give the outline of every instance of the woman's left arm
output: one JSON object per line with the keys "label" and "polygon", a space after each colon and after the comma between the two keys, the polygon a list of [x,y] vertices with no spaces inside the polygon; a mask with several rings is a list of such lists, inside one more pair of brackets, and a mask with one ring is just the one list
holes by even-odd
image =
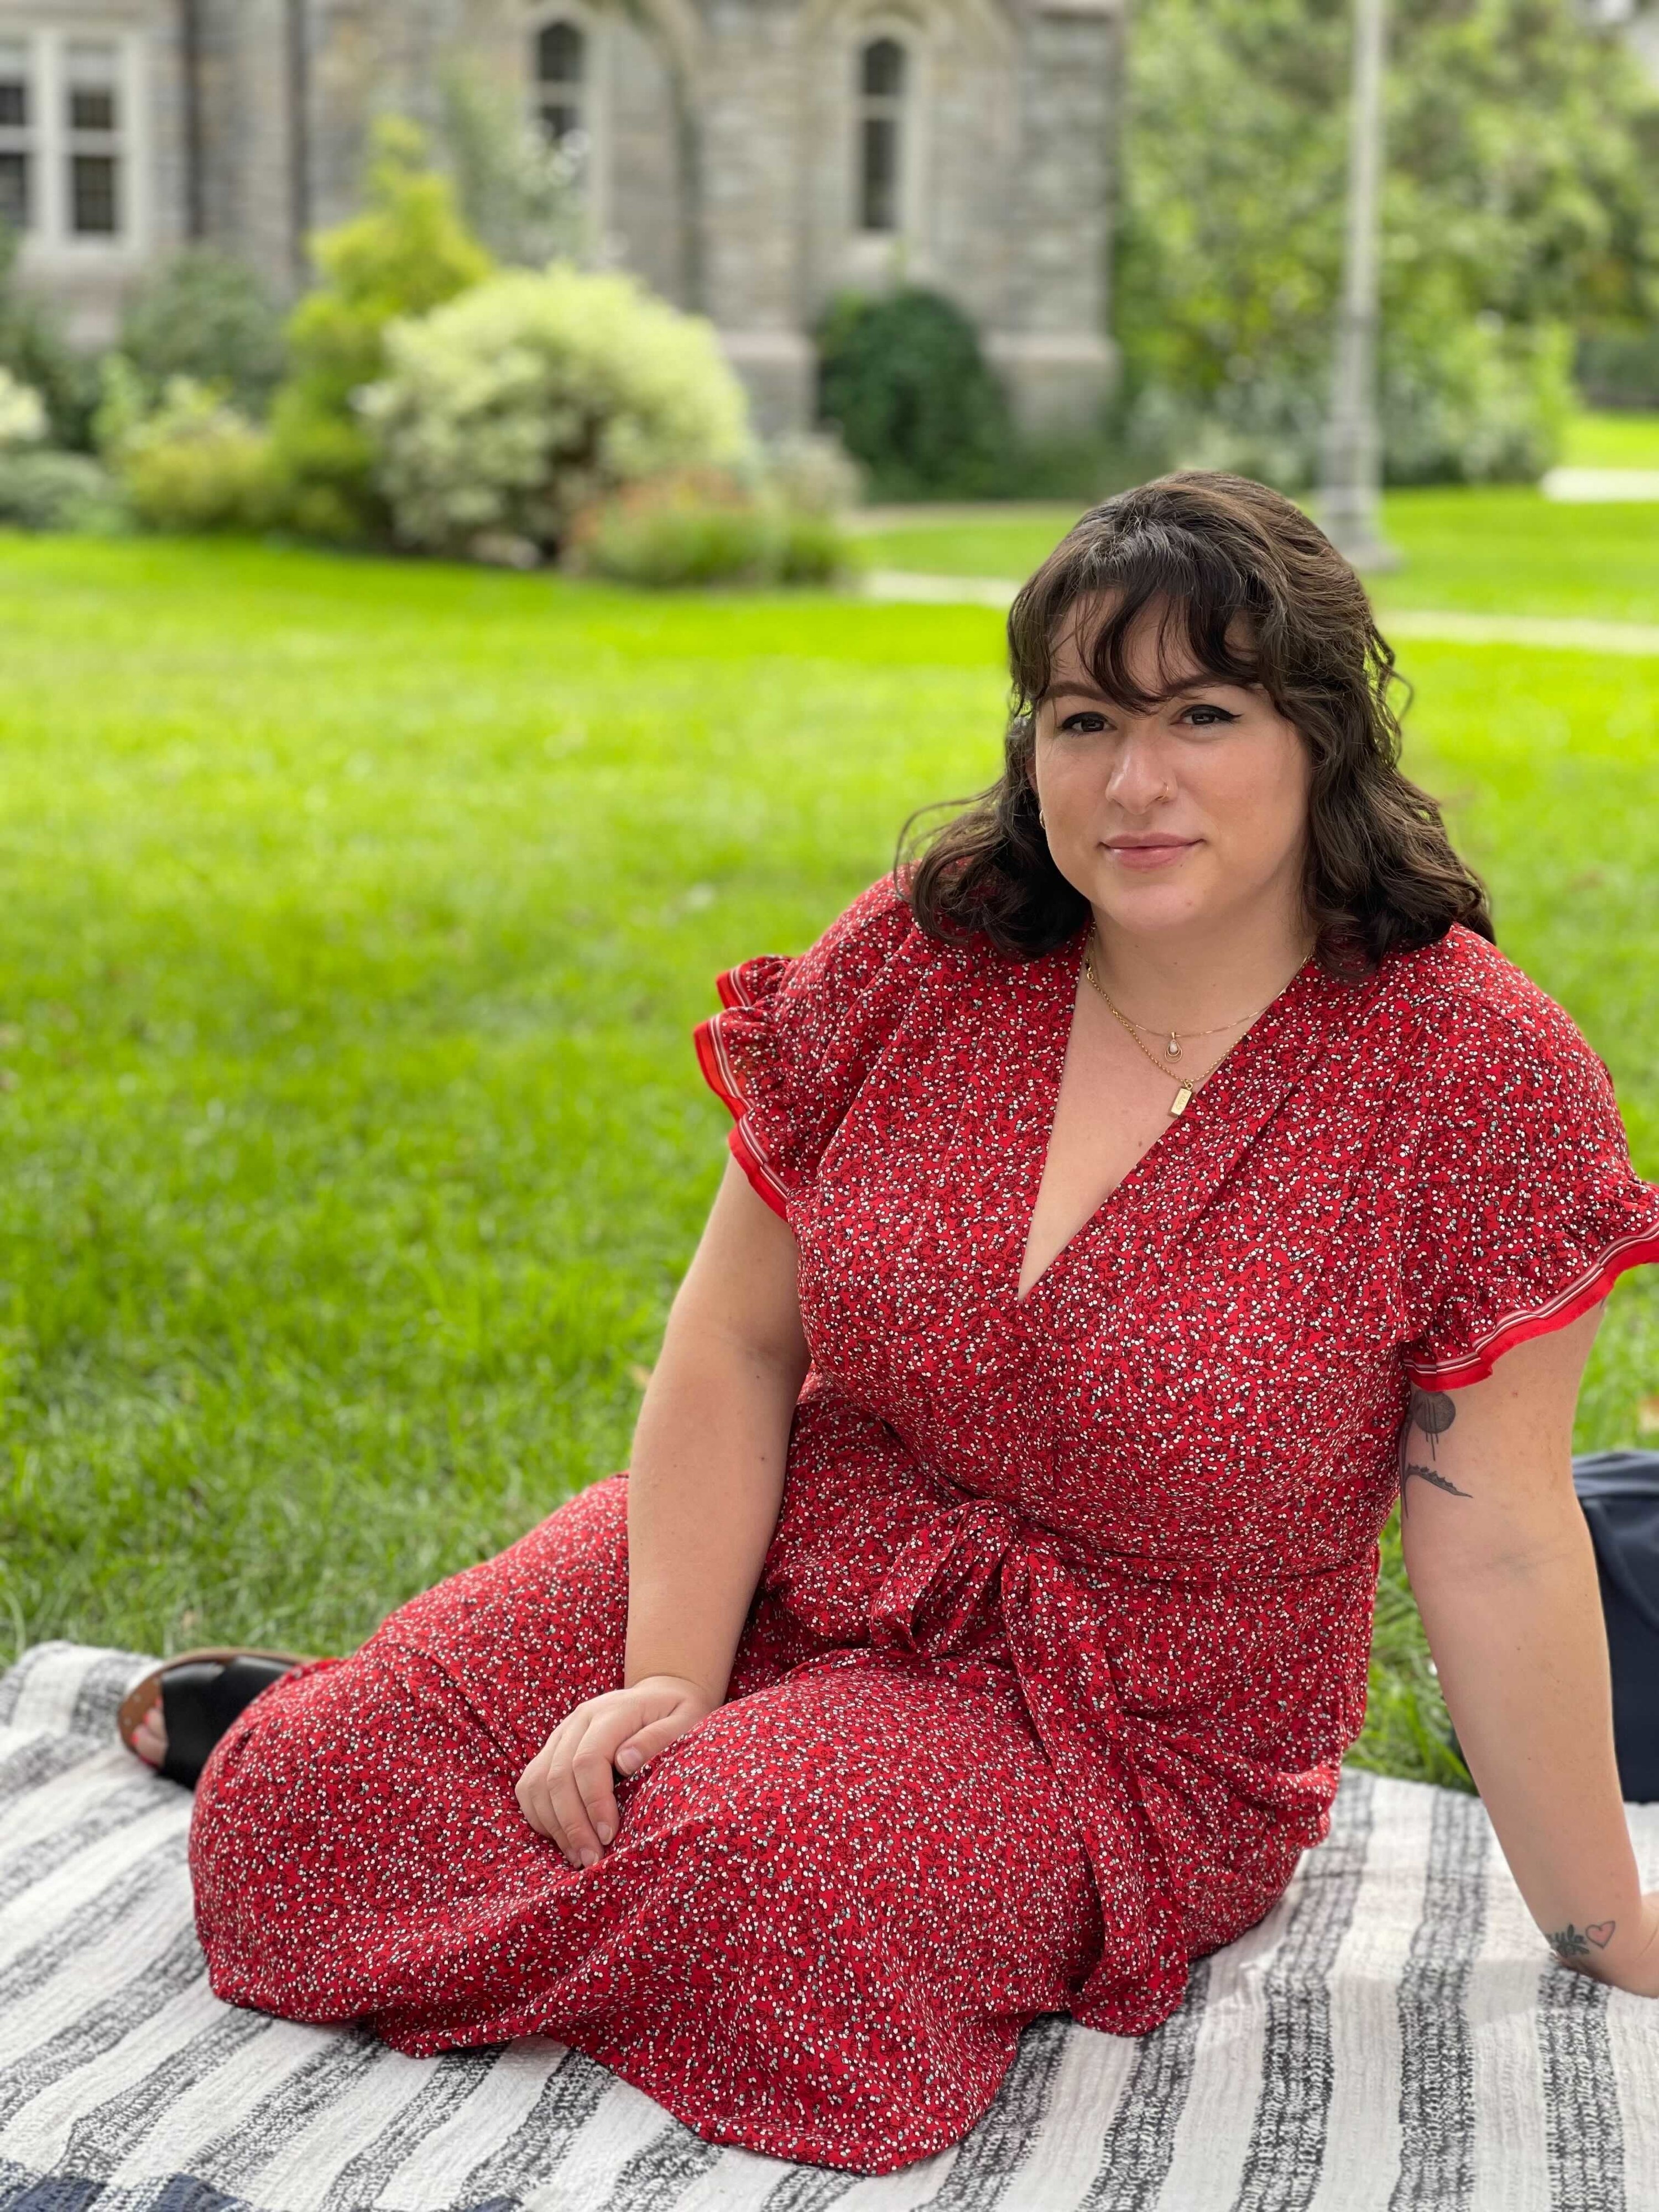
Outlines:
{"label": "woman's left arm", "polygon": [[1659,1892],[1644,1897],[1622,1804],[1613,1747],[1608,1653],[1592,1541],[1571,1481],[1571,1437],[1580,1379],[1603,1310],[1599,1304],[1570,1324],[1511,1347],[1486,1379],[1450,1392],[1414,1390],[1401,1441],[1401,1522],[1405,1563],[1461,1747],[1516,1881],[1549,1947],[1564,1963],[1635,1993],[1659,1996]]}

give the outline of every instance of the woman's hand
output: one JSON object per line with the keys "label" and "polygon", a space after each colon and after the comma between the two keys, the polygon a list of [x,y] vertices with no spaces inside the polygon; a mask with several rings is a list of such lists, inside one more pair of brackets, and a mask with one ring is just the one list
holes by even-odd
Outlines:
{"label": "woman's hand", "polygon": [[526,1819],[538,1832],[557,1843],[573,1866],[594,1864],[616,1832],[618,1819],[612,1783],[612,1767],[629,1774],[711,1712],[720,1702],[688,1679],[659,1674],[585,1701],[566,1717],[520,1777],[514,1794]]}
{"label": "woman's hand", "polygon": [[[1639,1915],[1627,1941],[1621,1928],[1609,1939],[1595,1928],[1583,1929],[1571,1926],[1547,1936],[1559,1963],[1630,1993],[1659,1998],[1659,1892],[1649,1892],[1641,1898]],[[1606,1954],[1597,1954],[1599,1943],[1607,1943]]]}

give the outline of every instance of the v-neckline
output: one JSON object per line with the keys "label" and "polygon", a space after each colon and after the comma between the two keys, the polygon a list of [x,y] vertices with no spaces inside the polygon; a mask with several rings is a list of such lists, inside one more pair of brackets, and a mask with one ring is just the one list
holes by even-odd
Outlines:
{"label": "v-neckline", "polygon": [[1244,1048],[1276,1026],[1288,1000],[1301,995],[1310,973],[1320,974],[1316,953],[1312,953],[1205,1078],[1181,1116],[1171,1118],[1099,1204],[1060,1246],[1022,1296],[1019,1289],[1054,1130],[1060,1091],[1079,1003],[1083,953],[1089,932],[1086,925],[1050,957],[1063,991],[1058,1050],[1049,1046],[1040,1078],[1043,1091],[1041,1140],[1034,1175],[1021,1178],[1018,1204],[1023,1226],[1016,1235],[1014,1271],[1008,1294],[1014,1310],[1022,1314],[1097,1227],[1116,1209],[1120,1196],[1129,1185],[1144,1181],[1149,1163],[1168,1158],[1176,1138],[1213,1115],[1193,1121],[1200,1098],[1226,1089],[1252,1057]]}

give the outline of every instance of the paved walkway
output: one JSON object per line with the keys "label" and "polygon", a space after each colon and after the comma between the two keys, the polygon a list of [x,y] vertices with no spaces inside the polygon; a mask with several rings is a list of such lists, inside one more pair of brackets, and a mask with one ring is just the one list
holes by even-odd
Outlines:
{"label": "paved walkway", "polygon": [[[1383,628],[1389,639],[1413,639],[1475,645],[1498,645],[1659,658],[1659,626],[1573,618],[1513,617],[1457,611],[1400,610],[1383,614]],[[866,572],[862,587],[868,597],[886,601],[978,605],[1006,611],[1019,586],[1017,580],[956,576],[878,568]]]}

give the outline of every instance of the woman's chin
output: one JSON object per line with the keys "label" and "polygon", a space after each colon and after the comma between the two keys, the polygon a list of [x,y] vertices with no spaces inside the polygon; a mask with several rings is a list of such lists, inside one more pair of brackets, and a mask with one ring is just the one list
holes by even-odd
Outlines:
{"label": "woman's chin", "polygon": [[1091,902],[1097,915],[1108,924],[1139,933],[1188,927],[1203,921],[1206,902],[1194,885],[1149,880],[1140,883],[1126,883],[1120,876],[1109,884],[1100,886]]}

